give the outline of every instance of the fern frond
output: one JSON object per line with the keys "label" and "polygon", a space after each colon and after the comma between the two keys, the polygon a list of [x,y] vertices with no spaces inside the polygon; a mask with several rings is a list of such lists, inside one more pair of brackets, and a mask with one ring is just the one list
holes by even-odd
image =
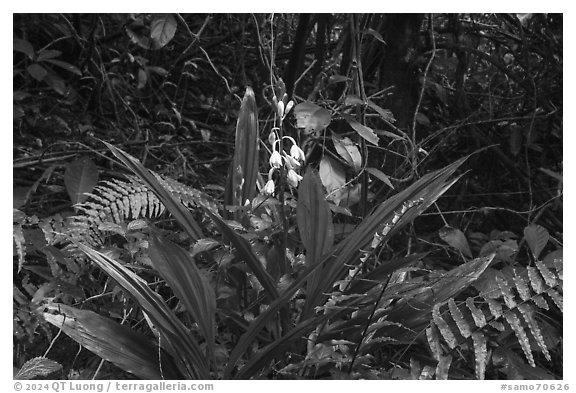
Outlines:
{"label": "fern frond", "polygon": [[[536,367],[533,351],[538,350],[551,362],[550,350],[545,341],[541,326],[537,318],[536,309],[549,310],[549,299],[562,311],[563,297],[562,263],[558,260],[548,266],[538,260],[534,266],[513,270],[508,279],[505,275],[496,275],[497,290],[481,294],[476,298],[469,297],[459,304],[452,298],[445,302],[433,306],[430,325],[426,330],[427,341],[432,354],[439,363],[446,355],[442,343],[446,344],[451,351],[457,348],[464,349],[471,338],[474,347],[475,371],[478,379],[483,379],[489,358],[488,341],[508,329],[513,332],[530,366]],[[497,332],[491,331],[493,327]]]}
{"label": "fern frond", "polygon": [[[165,213],[165,207],[151,190],[149,190],[136,176],[127,176],[127,180],[114,179],[101,181],[94,189],[86,202],[76,205],[77,209],[82,213],[71,218],[71,224],[68,230],[68,235],[76,241],[94,246],[103,244],[103,232],[110,229],[112,224],[123,225],[144,218],[155,218]],[[194,208],[202,206],[206,207],[212,211],[218,212],[218,205],[207,194],[169,178],[153,173],[160,183],[184,205],[189,208]]]}

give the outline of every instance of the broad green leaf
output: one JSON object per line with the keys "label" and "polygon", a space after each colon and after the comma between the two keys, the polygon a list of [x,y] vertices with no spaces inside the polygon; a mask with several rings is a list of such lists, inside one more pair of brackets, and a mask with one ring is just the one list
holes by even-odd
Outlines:
{"label": "broad green leaf", "polygon": [[338,134],[332,133],[332,140],[337,152],[354,170],[357,174],[360,170],[362,165],[362,158],[358,146],[347,137],[342,138]]}
{"label": "broad green leaf", "polygon": [[343,187],[346,181],[344,172],[340,165],[336,161],[329,157],[323,157],[320,163],[319,173],[322,183],[328,192],[329,194]]}
{"label": "broad green leaf", "polygon": [[547,230],[543,227],[539,225],[535,224],[531,224],[524,229],[524,236],[527,243],[531,251],[534,258],[537,259],[544,248],[548,242],[550,236]]}
{"label": "broad green leaf", "polygon": [[31,60],[33,60],[35,54],[34,49],[32,45],[29,41],[21,39],[14,38],[13,41],[13,50],[24,54]]}
{"label": "broad green leaf", "polygon": [[61,51],[55,50],[45,49],[47,50],[43,50],[38,53],[36,61],[39,62],[58,57],[63,53]]}
{"label": "broad green leaf", "polygon": [[79,76],[82,76],[82,72],[75,66],[69,63],[60,60],[54,59],[47,59],[49,60],[45,60],[45,62],[55,65],[68,71]]}
{"label": "broad green leaf", "polygon": [[44,357],[36,357],[25,362],[17,373],[14,377],[15,380],[29,380],[35,378],[39,376],[47,376],[55,372],[62,370],[62,365],[54,361]]}
{"label": "broad green leaf", "polygon": [[160,352],[158,346],[143,335],[127,327],[121,325],[92,311],[77,309],[64,304],[53,303],[45,306],[44,319],[58,328],[84,347],[102,358],[143,379],[180,379],[181,377],[170,358],[165,353],[163,359]]}
{"label": "broad green leaf", "polygon": [[311,102],[305,101],[294,107],[294,114],[296,118],[298,128],[303,128],[306,133],[315,133],[317,134],[323,131],[331,122],[331,112]]}
{"label": "broad green leaf", "polygon": [[377,146],[379,139],[375,132],[371,128],[361,124],[351,116],[343,114],[344,119],[348,122],[351,127],[363,138],[370,143]]}
{"label": "broad green leaf", "polygon": [[81,158],[67,165],[64,176],[64,182],[66,189],[73,204],[82,203],[89,197],[86,194],[91,192],[98,182],[98,170],[93,161],[88,158]]}
{"label": "broad green leaf", "polygon": [[214,354],[216,300],[215,294],[203,272],[198,269],[192,257],[185,251],[177,245],[152,234],[150,245],[150,258],[152,265],[166,281],[183,304],[199,327],[208,345],[210,352]]}
{"label": "broad green leaf", "polygon": [[146,313],[147,317],[151,320],[153,326],[157,331],[163,346],[172,356],[180,372],[185,378],[200,379],[209,379],[209,368],[206,356],[193,336],[166,304],[160,296],[149,287],[148,283],[117,261],[80,243],[73,243],[123,288],[127,291]]}
{"label": "broad green leaf", "polygon": [[158,198],[166,208],[170,212],[191,238],[195,241],[203,237],[201,229],[194,219],[190,211],[183,206],[178,199],[163,187],[156,177],[135,158],[111,144],[104,141],[102,141],[123,164],[136,174],[145,185],[156,194]]}
{"label": "broad green leaf", "polygon": [[252,200],[258,192],[256,187],[259,165],[259,138],[258,115],[257,106],[254,93],[251,87],[247,87],[241,105],[236,127],[235,152],[229,170],[225,193],[225,203],[229,206],[243,206],[246,200]]}
{"label": "broad green leaf", "polygon": [[[320,258],[333,246],[334,230],[330,208],[325,198],[321,183],[316,172],[312,170],[308,170],[300,184],[298,190],[298,200],[296,217],[301,240],[306,250],[306,264],[311,265],[320,262]],[[308,283],[309,290],[315,287],[321,278],[318,274],[314,274]]]}
{"label": "broad green leaf", "polygon": [[173,38],[175,34],[177,26],[177,22],[175,17],[171,14],[162,14],[155,16],[150,25],[150,37],[152,41],[152,49],[159,49],[167,45]]}
{"label": "broad green leaf", "polygon": [[437,171],[427,174],[406,189],[383,202],[375,208],[372,214],[366,217],[356,229],[334,248],[331,254],[335,256],[326,262],[322,284],[312,293],[308,294],[302,316],[304,318],[312,314],[315,307],[321,304],[335,281],[341,278],[349,267],[358,263],[362,250],[369,245],[373,238],[375,233],[379,232],[393,217],[396,211],[400,210],[404,203],[422,198],[423,203],[407,212],[402,218],[389,232],[385,238],[392,236],[406,224],[410,222],[432,204],[459,179],[448,180],[469,156],[466,156],[446,167]]}
{"label": "broad green leaf", "polygon": [[449,226],[445,226],[439,230],[439,235],[442,240],[452,247],[458,250],[467,257],[472,258],[472,253],[467,240],[464,234],[461,230]]}
{"label": "broad green leaf", "polygon": [[44,79],[48,74],[48,72],[45,68],[38,64],[34,63],[27,67],[27,70],[30,75],[39,82],[44,80]]}
{"label": "broad green leaf", "polygon": [[391,189],[395,189],[391,182],[388,176],[386,175],[381,171],[376,168],[370,167],[369,167],[365,169],[367,172],[380,180],[390,187]]}

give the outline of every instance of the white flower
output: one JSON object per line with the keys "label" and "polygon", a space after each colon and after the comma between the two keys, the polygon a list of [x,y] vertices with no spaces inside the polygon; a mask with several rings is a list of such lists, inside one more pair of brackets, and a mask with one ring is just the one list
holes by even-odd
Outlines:
{"label": "white flower", "polygon": [[271,178],[266,184],[264,188],[264,193],[268,195],[272,195],[274,193],[275,189],[275,185],[273,180]]}
{"label": "white flower", "polygon": [[282,165],[282,157],[278,151],[274,150],[270,158],[269,162],[271,167],[276,168],[280,168]]}
{"label": "white flower", "polygon": [[291,147],[290,152],[291,157],[298,161],[303,162],[305,161],[305,155],[303,151],[295,144],[294,143]]}
{"label": "white flower", "polygon": [[287,168],[290,169],[295,169],[299,168],[301,164],[297,160],[292,157],[288,155],[285,155],[284,157],[286,162]]}
{"label": "white flower", "polygon": [[288,182],[292,187],[297,188],[298,186],[299,181],[303,180],[302,179],[302,176],[298,175],[293,169],[291,169],[288,171],[287,178]]}

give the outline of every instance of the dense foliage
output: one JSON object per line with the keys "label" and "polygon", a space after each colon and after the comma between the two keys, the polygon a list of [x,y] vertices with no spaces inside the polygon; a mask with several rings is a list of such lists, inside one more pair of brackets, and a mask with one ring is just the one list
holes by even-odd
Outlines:
{"label": "dense foliage", "polygon": [[562,379],[563,222],[562,217],[563,18],[555,14],[220,14],[18,14],[14,16],[14,110],[13,157],[14,179],[14,367],[17,378],[112,378],[177,379],[242,378],[299,379]]}

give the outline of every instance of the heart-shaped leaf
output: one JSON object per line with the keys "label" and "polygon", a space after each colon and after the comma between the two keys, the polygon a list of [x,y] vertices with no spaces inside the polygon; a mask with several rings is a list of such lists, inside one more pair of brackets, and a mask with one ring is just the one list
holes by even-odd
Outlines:
{"label": "heart-shaped leaf", "polygon": [[177,24],[175,17],[171,14],[160,14],[154,18],[150,25],[150,37],[152,41],[152,45],[153,49],[159,49],[163,47],[169,43],[175,35]]}
{"label": "heart-shaped leaf", "polygon": [[524,230],[524,235],[527,243],[535,259],[537,259],[545,246],[548,242],[550,236],[547,230],[543,227],[539,225],[534,224],[527,226]]}

